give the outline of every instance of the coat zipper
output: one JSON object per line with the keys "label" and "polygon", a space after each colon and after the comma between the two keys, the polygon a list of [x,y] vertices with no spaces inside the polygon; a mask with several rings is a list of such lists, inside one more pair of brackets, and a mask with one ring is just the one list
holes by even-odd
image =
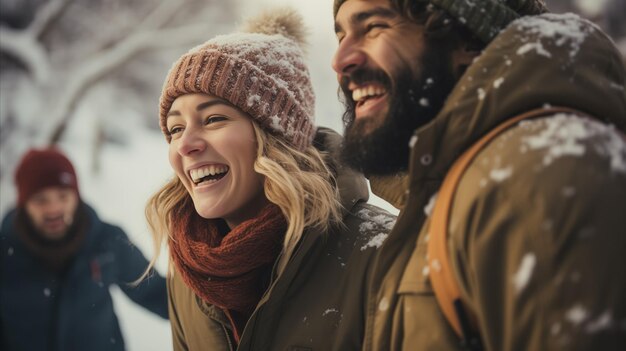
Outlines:
{"label": "coat zipper", "polygon": [[235,350],[233,346],[232,339],[234,338],[231,334],[228,329],[224,324],[220,323],[224,331],[229,348],[230,351],[234,351]]}
{"label": "coat zipper", "polygon": [[57,286],[49,288],[51,292],[52,298],[51,318],[48,332],[49,348],[51,351],[55,351],[59,350],[60,335],[61,327],[60,328],[61,301],[63,289],[63,285],[65,284],[65,275],[55,276],[54,280]]}

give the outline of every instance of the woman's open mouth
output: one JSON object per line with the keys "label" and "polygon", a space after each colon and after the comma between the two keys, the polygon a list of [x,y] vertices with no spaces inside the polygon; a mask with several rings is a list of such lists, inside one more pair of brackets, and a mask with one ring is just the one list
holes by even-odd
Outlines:
{"label": "woman's open mouth", "polygon": [[193,182],[196,186],[203,184],[208,184],[216,182],[223,178],[229,171],[229,167],[225,165],[208,165],[206,166],[191,170],[189,173],[191,178]]}

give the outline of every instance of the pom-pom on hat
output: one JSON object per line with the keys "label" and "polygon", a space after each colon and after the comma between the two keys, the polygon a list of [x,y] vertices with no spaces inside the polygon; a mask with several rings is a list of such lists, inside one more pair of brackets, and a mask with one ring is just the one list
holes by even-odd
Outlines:
{"label": "pom-pom on hat", "polygon": [[18,192],[18,206],[23,206],[31,196],[48,187],[60,187],[73,189],[79,195],[76,173],[73,166],[67,157],[56,148],[48,148],[44,149],[32,149],[25,154],[17,168],[15,175],[15,182]]}
{"label": "pom-pom on hat", "polygon": [[315,99],[308,70],[303,59],[304,32],[302,18],[294,9],[284,8],[265,13],[258,17],[248,20],[241,33],[218,36],[191,50],[176,61],[168,74],[163,87],[160,99],[160,126],[168,141],[172,140],[166,127],[166,117],[174,100],[179,96],[190,93],[203,93],[223,98],[249,115],[264,129],[284,139],[301,151],[311,144],[315,130],[314,121],[314,109]]}

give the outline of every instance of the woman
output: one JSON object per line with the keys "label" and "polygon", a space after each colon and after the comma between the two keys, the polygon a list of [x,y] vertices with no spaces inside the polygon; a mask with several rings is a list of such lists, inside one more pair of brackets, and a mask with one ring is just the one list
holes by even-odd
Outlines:
{"label": "woman", "polygon": [[313,122],[314,94],[297,40],[302,37],[301,17],[286,9],[249,22],[248,32],[217,37],[183,55],[172,67],[165,82],[160,102],[160,124],[169,144],[169,160],[177,176],[150,199],[146,212],[156,240],[156,253],[167,238],[173,270],[168,281],[170,309],[175,350],[269,350],[298,349],[339,350],[360,349],[364,326],[366,270],[373,254],[395,219],[385,212],[363,203],[368,197],[364,179],[332,162],[325,163],[339,144],[338,135],[325,131],[316,132]]}

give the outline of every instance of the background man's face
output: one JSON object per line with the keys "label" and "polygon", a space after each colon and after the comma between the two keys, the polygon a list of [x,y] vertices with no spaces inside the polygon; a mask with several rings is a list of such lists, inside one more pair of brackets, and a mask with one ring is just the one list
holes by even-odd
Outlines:
{"label": "background man's face", "polygon": [[346,113],[344,114],[345,134],[342,157],[349,165],[368,174],[390,174],[407,169],[410,151],[409,140],[415,129],[427,123],[434,118],[454,84],[449,51],[426,41],[423,32],[423,26],[410,21],[398,13],[387,0],[348,0],[340,7],[336,17],[336,30],[339,46],[333,60],[333,68],[337,73],[341,88],[345,96]]}
{"label": "background man's face", "polygon": [[79,202],[78,196],[74,190],[68,188],[54,187],[49,187],[35,194],[29,198],[25,204],[25,209],[35,229],[45,238],[51,240],[58,240],[63,238],[67,233],[74,220],[74,216]]}

